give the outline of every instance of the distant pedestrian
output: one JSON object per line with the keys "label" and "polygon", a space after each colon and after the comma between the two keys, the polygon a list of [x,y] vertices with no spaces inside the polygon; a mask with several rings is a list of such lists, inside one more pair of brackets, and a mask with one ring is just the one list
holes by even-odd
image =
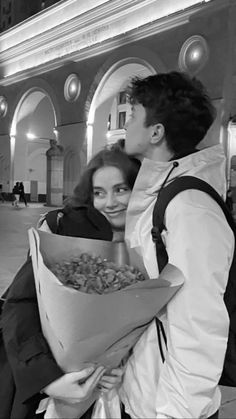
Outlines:
{"label": "distant pedestrian", "polygon": [[27,202],[24,190],[24,186],[23,182],[20,182],[19,185],[20,196],[20,200],[22,199],[24,201],[25,205],[26,208],[27,206]]}
{"label": "distant pedestrian", "polygon": [[0,185],[0,199],[2,202],[3,204],[5,202],[3,190],[3,187],[1,183]]}
{"label": "distant pedestrian", "polygon": [[12,204],[14,207],[19,207],[19,201],[20,195],[19,182],[16,182],[16,183],[13,188],[12,193],[13,191],[13,195],[14,201],[13,200]]}

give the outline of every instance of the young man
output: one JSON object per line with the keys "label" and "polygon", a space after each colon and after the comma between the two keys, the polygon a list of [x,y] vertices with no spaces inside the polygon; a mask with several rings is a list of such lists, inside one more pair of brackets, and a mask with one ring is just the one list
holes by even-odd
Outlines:
{"label": "young man", "polygon": [[[205,193],[197,190],[188,190],[180,193],[169,203],[165,215],[166,232],[162,233],[170,263],[178,267],[185,275],[185,283],[168,305],[166,311],[161,318],[166,326],[167,344],[167,353],[155,391],[155,418],[217,418],[221,399],[221,394],[218,385],[222,370],[227,343],[229,320],[223,297],[226,286],[234,248],[234,237],[221,209],[215,201]],[[159,74],[142,79],[133,80],[130,90],[132,113],[126,125],[126,136],[125,147],[128,154],[137,156],[143,162],[132,193],[128,210],[127,219],[126,237],[131,246],[137,248],[142,254],[146,268],[151,278],[157,278],[158,274],[155,245],[151,237],[152,214],[158,191],[179,176],[190,175],[203,179],[216,189],[220,195],[225,196],[226,192],[225,171],[225,157],[220,144],[197,152],[196,146],[203,138],[214,120],[214,109],[201,83],[179,72],[172,72],[165,74]]]}

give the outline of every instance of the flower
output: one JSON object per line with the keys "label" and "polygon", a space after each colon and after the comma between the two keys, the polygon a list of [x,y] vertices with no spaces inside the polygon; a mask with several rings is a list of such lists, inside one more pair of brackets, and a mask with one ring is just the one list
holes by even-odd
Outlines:
{"label": "flower", "polygon": [[113,292],[124,288],[137,282],[144,281],[145,279],[144,275],[137,269],[127,264],[121,266],[116,263],[88,253],[83,253],[76,257],[73,257],[68,260],[55,264],[51,269],[58,279],[65,285],[76,289],[82,292],[93,294],[91,293],[103,294]]}

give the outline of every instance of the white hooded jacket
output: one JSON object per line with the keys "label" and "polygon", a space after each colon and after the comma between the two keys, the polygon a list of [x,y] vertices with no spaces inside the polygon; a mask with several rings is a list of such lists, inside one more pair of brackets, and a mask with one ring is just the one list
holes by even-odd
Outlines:
{"label": "white hooded jacket", "polygon": [[[185,275],[185,283],[168,305],[166,311],[161,317],[166,329],[168,350],[165,363],[162,365],[159,378],[156,383],[155,396],[155,418],[207,418],[216,412],[220,406],[221,396],[218,384],[221,375],[227,343],[229,320],[223,297],[226,286],[234,249],[234,236],[219,205],[209,196],[202,191],[188,190],[178,194],[168,205],[165,216],[165,225],[167,229],[163,234],[170,263],[178,267]],[[158,191],[173,166],[173,162],[156,162],[148,159],[144,159],[130,199],[127,216],[126,239],[131,247],[137,248],[138,252],[142,254],[150,278],[158,278],[158,273],[155,245],[151,238],[152,215]],[[226,192],[225,171],[225,157],[221,144],[200,151],[178,160],[179,165],[172,171],[167,184],[177,177],[187,175],[195,176],[204,180],[214,187],[221,196],[225,197]]]}

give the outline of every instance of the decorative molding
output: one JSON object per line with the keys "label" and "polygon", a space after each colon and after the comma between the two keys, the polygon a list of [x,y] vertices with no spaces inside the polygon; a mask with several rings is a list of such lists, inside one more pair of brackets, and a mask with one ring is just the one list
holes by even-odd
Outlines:
{"label": "decorative molding", "polygon": [[46,10],[7,31],[0,36],[0,85],[5,86],[33,76],[59,67],[69,60],[79,61],[143,38],[188,22],[190,16],[207,6],[204,1],[194,0],[181,0],[177,2],[162,0],[105,0],[69,0]]}
{"label": "decorative molding", "polygon": [[1,119],[3,116],[4,118],[6,114],[8,109],[8,104],[6,98],[4,96],[0,96],[0,115]]}
{"label": "decorative molding", "polygon": [[65,99],[69,102],[75,102],[78,98],[80,94],[81,88],[81,83],[77,75],[78,74],[71,73],[67,78],[64,85],[64,95]]}
{"label": "decorative molding", "polygon": [[180,51],[179,56],[178,64],[181,71],[188,72],[195,75],[203,68],[208,60],[209,56],[209,49],[208,45],[206,41],[202,36],[198,35],[194,35],[187,39],[182,46]]}

